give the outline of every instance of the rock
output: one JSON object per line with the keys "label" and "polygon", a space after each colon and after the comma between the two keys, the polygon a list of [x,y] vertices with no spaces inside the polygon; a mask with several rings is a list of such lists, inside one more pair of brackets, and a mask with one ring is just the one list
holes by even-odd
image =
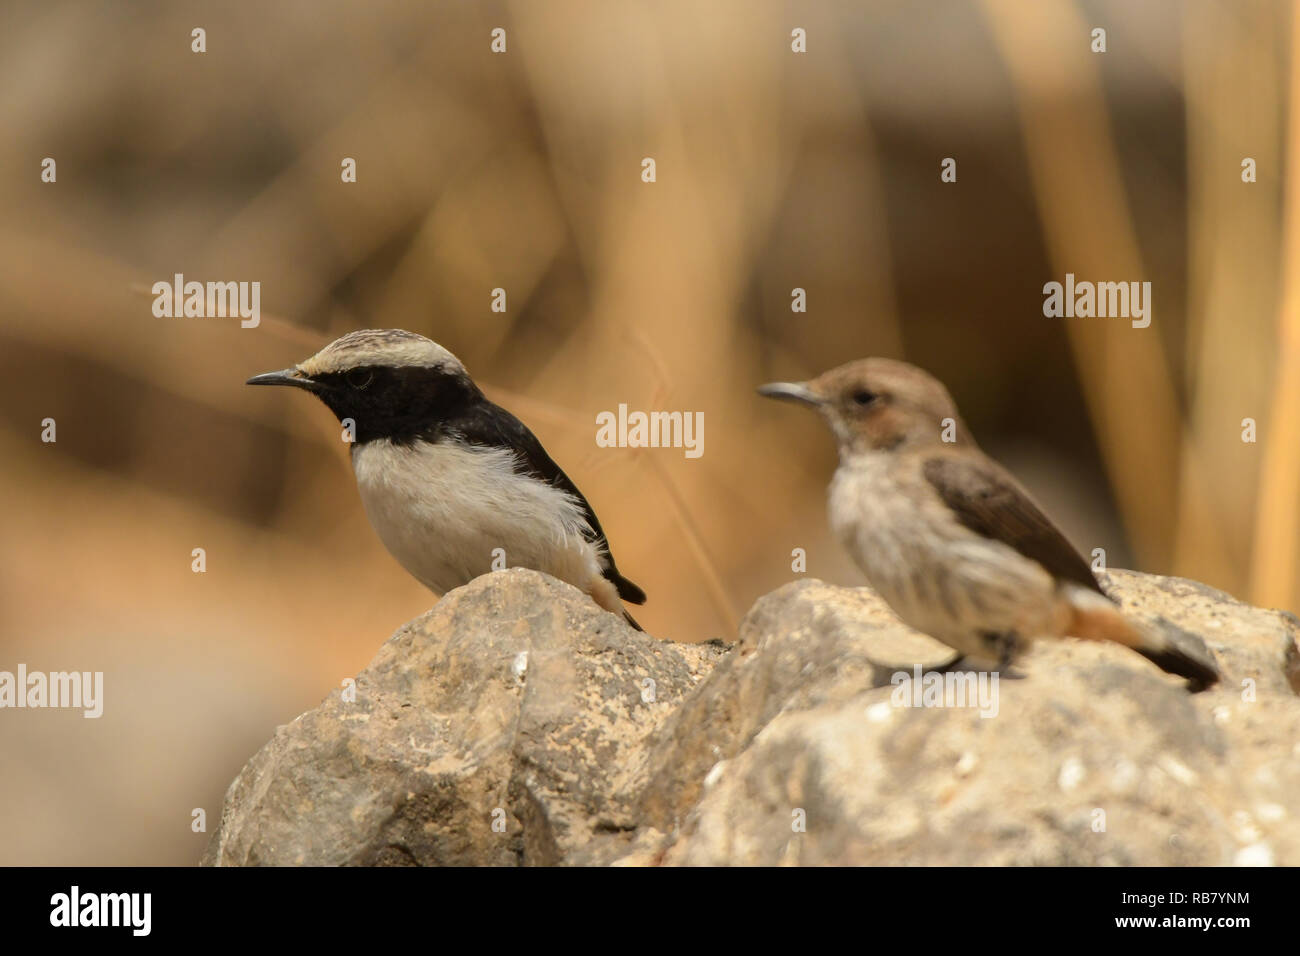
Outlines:
{"label": "rock", "polygon": [[[976,708],[895,707],[887,678],[866,663],[879,656],[877,632],[897,628],[869,591],[843,591],[812,580],[790,585],[759,601],[742,628],[742,642],[660,731],[659,763],[646,798],[649,815],[662,828],[664,818],[686,816],[662,862],[693,865],[850,864],[1222,865],[1263,861],[1300,864],[1300,706],[1295,685],[1298,622],[1291,614],[1255,609],[1194,582],[1115,571],[1107,584],[1132,614],[1182,630],[1184,639],[1204,639],[1226,674],[1222,684],[1199,695],[1123,648],[1077,641],[1040,642],[1016,670],[1021,678],[998,681],[996,716],[983,717]],[[675,779],[667,762],[673,749],[684,750],[691,773]],[[813,663],[806,675],[795,677],[784,662],[797,658]],[[720,762],[700,774],[710,757]]]}
{"label": "rock", "polygon": [[335,692],[319,707],[280,729],[230,786],[221,822],[203,859],[209,865],[336,865],[543,864],[606,861],[633,849],[639,830],[629,802],[646,770],[638,756],[647,735],[678,705],[721,650],[711,645],[669,645],[634,630],[572,587],[530,570],[513,569],[481,577],[444,597],[433,610],[397,632],[358,678],[353,703]]}
{"label": "rock", "polygon": [[[902,626],[871,592],[802,579],[758,600],[731,648],[666,643],[632,630],[570,586],[526,570],[479,577],[393,636],[358,680],[355,703],[336,695],[278,732],[233,783],[204,863],[756,865],[787,864],[1300,864],[1300,622],[1291,614],[1254,608],[1195,582],[1122,572],[1108,574],[1108,588],[1133,615],[1173,629],[1184,642],[1203,642],[1226,673],[1220,686],[1198,695],[1125,648],[1076,641],[1040,642],[1011,674],[985,680],[977,706],[906,706],[894,675],[947,662],[950,650]],[[953,691],[980,688],[955,674],[942,677]]]}

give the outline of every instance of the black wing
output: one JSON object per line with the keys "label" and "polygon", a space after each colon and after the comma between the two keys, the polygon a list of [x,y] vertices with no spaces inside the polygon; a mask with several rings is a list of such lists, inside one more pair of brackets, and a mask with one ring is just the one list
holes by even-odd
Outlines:
{"label": "black wing", "polygon": [[982,536],[1002,542],[1040,564],[1058,579],[1070,581],[1104,594],[1088,564],[1012,476],[991,461],[945,456],[930,457],[923,465],[923,475],[964,526]]}
{"label": "black wing", "polygon": [[592,533],[587,537],[603,554],[606,560],[602,573],[616,588],[620,598],[634,604],[645,604],[646,596],[642,589],[619,573],[604,532],[590,504],[574,483],[550,457],[540,442],[526,426],[508,411],[483,398],[443,426],[462,435],[469,443],[482,446],[508,449],[515,452],[518,472],[549,483],[571,495],[578,502]]}

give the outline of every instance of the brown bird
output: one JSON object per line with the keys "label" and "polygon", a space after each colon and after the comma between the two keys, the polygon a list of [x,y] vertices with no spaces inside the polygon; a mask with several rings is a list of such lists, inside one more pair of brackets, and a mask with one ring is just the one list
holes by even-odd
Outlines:
{"label": "brown bird", "polygon": [[774,383],[758,388],[760,395],[803,403],[819,410],[837,438],[840,462],[829,489],[830,524],[873,587],[904,623],[941,641],[965,655],[1010,664],[1034,638],[1066,636],[1115,642],[1131,648],[1168,672],[1187,678],[1197,690],[1220,679],[1215,664],[1174,644],[1167,635],[1129,620],[1105,593],[1087,563],[1011,474],[986,455],[975,443],[946,388],[927,372],[903,362],[872,357],[835,368],[806,383]]}

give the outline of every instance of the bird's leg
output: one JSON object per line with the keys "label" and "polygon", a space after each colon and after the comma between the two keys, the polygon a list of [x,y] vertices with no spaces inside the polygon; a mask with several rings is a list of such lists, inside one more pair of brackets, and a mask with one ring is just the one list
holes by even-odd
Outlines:
{"label": "bird's leg", "polygon": [[1023,644],[1018,634],[1012,630],[1005,632],[982,632],[979,636],[988,648],[991,657],[997,660],[1001,670],[1009,670],[1010,666],[1023,649]]}

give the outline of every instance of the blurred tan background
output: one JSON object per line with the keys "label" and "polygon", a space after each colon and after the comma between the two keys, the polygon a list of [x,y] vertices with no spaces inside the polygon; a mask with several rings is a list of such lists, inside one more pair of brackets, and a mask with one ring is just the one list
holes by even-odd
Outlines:
{"label": "blurred tan background", "polygon": [[[827,533],[823,490],[835,463],[830,438],[809,414],[758,399],[752,388],[871,354],[908,358],[943,378],[984,446],[1019,473],[1085,553],[1103,546],[1111,565],[1195,577],[1263,605],[1296,607],[1300,430],[1300,322],[1296,176],[1295,17],[1291,2],[805,2],[464,2],[74,3],[10,1],[0,6],[0,486],[0,670],[104,670],[105,714],[0,710],[0,863],[194,863],[208,835],[190,832],[193,807],[215,827],[225,785],[271,733],[362,669],[388,635],[434,600],[389,557],[367,525],[333,416],[307,395],[243,387],[248,375],[292,364],[351,328],[402,327],[429,335],[459,355],[491,395],[526,421],[593,502],[623,570],[650,594],[638,617],[654,635],[692,641],[728,635],[754,598],[792,578],[791,549],[807,549],[809,575],[853,586],[861,579]],[[149,285],[179,272],[190,279],[262,282],[262,325],[242,330],[236,319],[155,319]],[[595,447],[595,414],[628,406],[705,413],[704,455]],[[1044,318],[1042,285],[1069,272],[1094,281],[1151,281],[1154,321]],[[358,160],[358,182],[340,183],[342,158]],[[958,160],[957,183],[939,181],[942,158]],[[57,159],[57,184],[40,182],[42,158]],[[808,313],[791,313],[792,288],[807,289]],[[489,51],[492,28],[506,28],[507,53]],[[1092,28],[1107,29],[1107,53],[1090,52]],[[57,419],[57,444],[39,440],[44,417]],[[507,289],[508,312],[489,310],[494,287]],[[807,30],[807,54],[790,51],[793,28]],[[1242,158],[1257,160],[1258,182],[1241,182]],[[191,53],[192,28],[206,29],[207,53]],[[642,158],[657,160],[657,183],[641,182]],[[207,573],[190,571],[194,547],[207,549]],[[1258,443],[1240,440],[1245,417],[1258,422]]]}

